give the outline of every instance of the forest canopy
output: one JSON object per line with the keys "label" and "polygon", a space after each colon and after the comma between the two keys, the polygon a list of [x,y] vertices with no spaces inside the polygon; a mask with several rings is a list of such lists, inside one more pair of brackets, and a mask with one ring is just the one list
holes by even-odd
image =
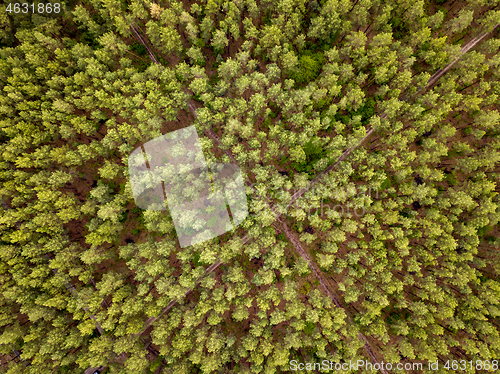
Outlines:
{"label": "forest canopy", "polygon": [[[27,3],[4,0],[0,7],[0,372],[37,374],[62,373],[278,373],[291,371],[290,362],[424,363],[422,372],[431,372],[426,363],[437,362],[444,373],[466,362],[464,373],[496,371],[500,357],[500,200],[500,2],[496,0],[260,0],[153,1],[109,0]],[[235,230],[182,249],[169,211],[140,209],[135,203],[126,162],[131,152],[155,137],[195,125],[207,164],[230,163],[241,168],[246,191],[249,215]]]}

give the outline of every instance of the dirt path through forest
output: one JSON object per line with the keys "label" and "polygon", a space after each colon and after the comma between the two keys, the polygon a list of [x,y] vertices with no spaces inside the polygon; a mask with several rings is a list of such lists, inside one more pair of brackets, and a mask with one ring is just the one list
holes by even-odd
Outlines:
{"label": "dirt path through forest", "polygon": [[418,92],[417,95],[422,91],[427,89],[435,83],[436,83],[438,79],[451,69],[451,68],[464,54],[468,52],[484,39],[486,37],[495,31],[499,24],[497,24],[492,30],[491,32],[486,32],[481,35],[470,40],[461,50],[457,57],[450,63],[444,68],[439,70],[431,76],[427,83],[427,86]]}

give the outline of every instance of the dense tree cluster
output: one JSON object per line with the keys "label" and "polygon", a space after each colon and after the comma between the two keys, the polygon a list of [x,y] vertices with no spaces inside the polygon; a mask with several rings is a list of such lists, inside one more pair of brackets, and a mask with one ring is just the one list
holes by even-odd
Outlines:
{"label": "dense tree cluster", "polygon": [[[436,1],[410,0],[305,0],[100,1],[67,2],[59,15],[7,13],[8,0],[0,6],[0,371],[7,373],[78,373],[101,366],[110,373],[272,373],[289,371],[289,361],[310,362],[330,361],[413,362],[500,359],[500,275],[499,202],[500,164],[500,4],[498,0]],[[207,161],[237,163],[244,175],[250,215],[235,231],[181,250],[168,211],[148,211],[135,207],[126,160],[134,149],[157,136],[195,123]]]}

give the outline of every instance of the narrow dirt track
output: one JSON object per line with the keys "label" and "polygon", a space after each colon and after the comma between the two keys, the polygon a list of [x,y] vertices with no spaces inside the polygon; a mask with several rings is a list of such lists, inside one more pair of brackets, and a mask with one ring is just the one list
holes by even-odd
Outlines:
{"label": "narrow dirt track", "polygon": [[423,89],[427,89],[435,83],[436,83],[439,78],[448,72],[451,68],[464,54],[468,52],[489,35],[494,32],[499,25],[497,24],[491,32],[486,32],[481,35],[470,40],[461,50],[457,57],[450,63],[444,68],[439,70],[431,76],[427,83],[427,86]]}

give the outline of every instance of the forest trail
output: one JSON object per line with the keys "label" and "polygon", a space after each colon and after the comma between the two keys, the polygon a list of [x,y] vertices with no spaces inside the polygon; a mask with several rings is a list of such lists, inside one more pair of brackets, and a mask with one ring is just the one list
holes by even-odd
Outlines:
{"label": "forest trail", "polygon": [[143,45],[146,49],[149,57],[154,63],[159,64],[160,64],[156,57],[151,49],[151,48],[142,35],[137,29],[136,27],[130,25],[130,29],[137,41]]}
{"label": "forest trail", "polygon": [[495,31],[499,24],[497,24],[492,30],[491,32],[486,32],[481,35],[470,40],[461,50],[457,57],[450,63],[445,67],[443,69],[439,69],[436,73],[434,73],[428,81],[427,86],[417,93],[418,94],[423,90],[427,89],[435,83],[442,76],[451,69],[451,68],[464,54],[468,52],[484,39],[486,37]]}

